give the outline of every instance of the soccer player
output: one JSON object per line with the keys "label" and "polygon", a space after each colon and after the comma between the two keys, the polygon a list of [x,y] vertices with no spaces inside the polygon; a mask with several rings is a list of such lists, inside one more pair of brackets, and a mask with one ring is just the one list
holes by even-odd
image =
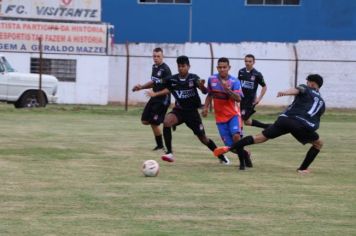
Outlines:
{"label": "soccer player", "polygon": [[[237,142],[242,136],[242,122],[239,108],[236,103],[240,102],[243,96],[240,81],[228,73],[231,68],[228,58],[223,57],[218,59],[218,63],[217,67],[218,73],[209,77],[208,82],[208,95],[206,98],[204,108],[202,112],[203,117],[207,116],[209,107],[213,101],[214,104],[215,120],[220,135],[225,145],[230,147],[235,142]],[[238,155],[240,162],[240,170],[245,170],[245,166],[252,167],[252,163],[249,156],[248,152],[240,148]]]}
{"label": "soccer player", "polygon": [[248,136],[235,143],[230,147],[219,147],[214,151],[214,155],[220,155],[231,150],[237,150],[249,145],[261,143],[288,133],[292,134],[301,144],[311,143],[312,147],[308,151],[304,160],[298,169],[297,168],[298,173],[305,174],[309,173],[308,168],[322,148],[323,143],[316,131],[319,127],[320,122],[320,118],[323,114],[325,110],[325,103],[321,96],[319,90],[323,84],[323,78],[317,74],[312,74],[306,77],[307,82],[306,85],[300,85],[295,88],[291,88],[285,91],[278,92],[277,97],[286,96],[295,96],[293,103],[282,113],[274,123],[259,134],[252,136]]}
{"label": "soccer player", "polygon": [[[166,94],[150,98],[146,105],[142,114],[141,119],[142,124],[151,126],[153,133],[155,137],[156,145],[153,149],[153,151],[160,150],[164,150],[163,142],[162,138],[162,134],[159,126],[163,121],[166,113],[170,104],[170,94]],[[146,83],[142,85],[138,84],[133,87],[132,91],[138,91],[142,89],[153,88],[154,92],[161,91],[163,88],[162,83],[167,77],[171,76],[171,71],[167,64],[163,63],[163,50],[160,48],[155,48],[153,51],[153,59],[154,63],[152,67],[151,80]]]}
{"label": "soccer player", "polygon": [[[266,128],[271,124],[265,124],[257,120],[250,118],[256,112],[254,108],[258,105],[267,91],[267,87],[262,74],[254,68],[255,60],[254,54],[247,54],[244,59],[246,67],[239,70],[238,75],[238,79],[241,81],[242,89],[244,96],[242,99],[240,104],[242,117],[245,125],[258,127],[262,128]],[[257,89],[259,85],[262,87],[260,94],[256,97]]]}
{"label": "soccer player", "polygon": [[[207,89],[204,84],[196,74],[189,73],[190,65],[189,58],[186,56],[179,56],[177,59],[178,73],[166,79],[163,85],[165,89],[158,92],[150,91],[146,92],[148,96],[153,97],[159,96],[170,93],[173,95],[176,101],[175,106],[171,112],[167,114],[164,120],[164,125],[163,134],[167,150],[166,154],[161,157],[163,161],[174,162],[175,160],[172,147],[172,138],[171,127],[175,125],[176,126],[185,123],[190,128],[203,144],[207,146],[213,152],[217,147],[213,141],[206,136],[203,124],[198,110],[201,106],[201,100],[198,93],[198,88],[205,94],[207,93]],[[227,165],[230,161],[223,155],[218,155],[218,158]]]}

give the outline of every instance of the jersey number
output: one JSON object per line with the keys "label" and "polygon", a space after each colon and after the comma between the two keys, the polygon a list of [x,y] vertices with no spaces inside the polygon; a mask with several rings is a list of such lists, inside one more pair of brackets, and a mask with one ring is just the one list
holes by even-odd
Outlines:
{"label": "jersey number", "polygon": [[321,100],[317,97],[314,97],[314,101],[312,106],[310,110],[309,109],[308,114],[312,117],[320,110],[323,105],[323,101],[319,101]]}

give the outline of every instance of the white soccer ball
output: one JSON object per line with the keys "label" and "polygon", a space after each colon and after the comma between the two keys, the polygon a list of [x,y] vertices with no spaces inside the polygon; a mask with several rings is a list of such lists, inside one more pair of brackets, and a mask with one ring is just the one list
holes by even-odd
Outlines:
{"label": "white soccer ball", "polygon": [[147,177],[154,177],[158,175],[159,171],[159,165],[157,161],[153,160],[145,160],[142,166],[142,173]]}

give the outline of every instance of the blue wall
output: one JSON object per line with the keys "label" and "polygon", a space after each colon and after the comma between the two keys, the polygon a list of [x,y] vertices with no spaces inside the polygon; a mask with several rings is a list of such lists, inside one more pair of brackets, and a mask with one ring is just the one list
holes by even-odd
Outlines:
{"label": "blue wall", "polygon": [[245,0],[192,0],[192,5],[162,4],[138,4],[138,0],[102,0],[103,11],[102,15],[103,21],[108,22],[115,25],[115,42],[126,42],[183,43],[189,41],[189,23],[190,9],[192,13],[192,33],[191,37],[193,42],[228,42],[257,41],[294,42],[300,40],[356,40],[356,0],[301,0],[301,6],[245,6]]}

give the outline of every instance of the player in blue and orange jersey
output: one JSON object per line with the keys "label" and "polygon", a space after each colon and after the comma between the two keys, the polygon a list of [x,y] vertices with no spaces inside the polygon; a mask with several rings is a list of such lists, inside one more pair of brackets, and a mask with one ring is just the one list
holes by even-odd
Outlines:
{"label": "player in blue and orange jersey", "polygon": [[[208,82],[208,96],[207,96],[202,114],[205,118],[207,116],[208,110],[212,102],[214,103],[215,120],[221,137],[226,146],[230,146],[241,138],[242,134],[242,121],[240,111],[238,104],[243,96],[240,80],[228,74],[231,67],[227,58],[223,57],[219,58],[217,67],[218,73],[209,77]],[[248,152],[242,149],[237,152],[240,162],[240,170],[245,170],[245,167],[253,167]]]}
{"label": "player in blue and orange jersey", "polygon": [[273,124],[257,135],[245,137],[232,145],[228,147],[220,147],[213,151],[216,156],[221,155],[229,151],[237,152],[235,151],[246,147],[244,146],[262,143],[289,133],[293,135],[294,138],[304,145],[308,143],[312,144],[312,146],[308,151],[303,162],[297,170],[301,174],[307,174],[310,172],[309,167],[320,151],[323,145],[323,143],[316,131],[319,128],[321,116],[325,113],[325,103],[319,91],[323,83],[323,78],[317,74],[311,74],[306,77],[307,83],[287,90],[278,92],[277,97],[286,96],[295,96],[293,103],[281,114]]}

